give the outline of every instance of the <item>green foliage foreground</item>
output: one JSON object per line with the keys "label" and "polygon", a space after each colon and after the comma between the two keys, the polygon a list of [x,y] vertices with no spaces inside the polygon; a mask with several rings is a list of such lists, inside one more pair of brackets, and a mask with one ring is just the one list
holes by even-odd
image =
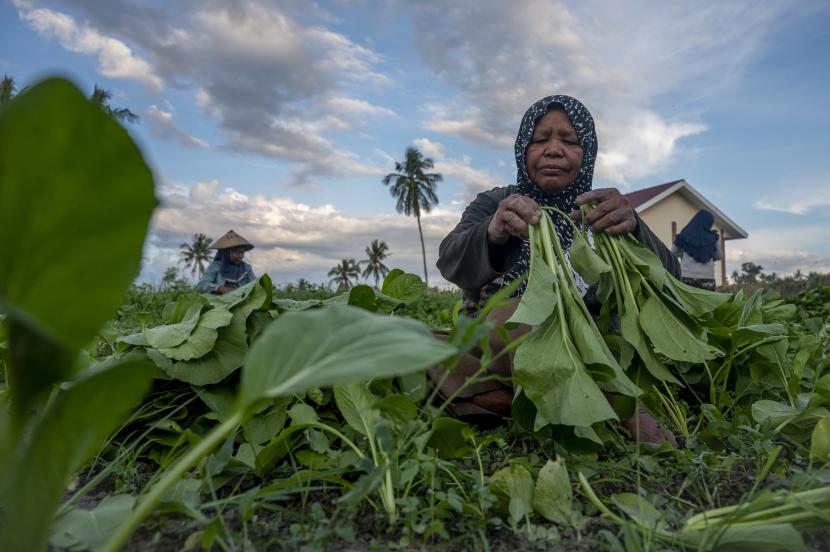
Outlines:
{"label": "green foliage foreground", "polygon": [[[0,357],[6,378],[0,413],[0,544],[3,550],[168,548],[238,550],[276,548],[455,548],[662,550],[800,550],[827,545],[830,504],[830,366],[826,290],[796,298],[798,308],[768,293],[698,296],[662,277],[656,264],[633,245],[597,243],[598,256],[576,269],[606,282],[607,306],[596,323],[585,311],[564,260],[551,241],[537,242],[527,299],[540,280],[559,294],[553,304],[545,294],[523,305],[516,318],[544,328],[513,344],[522,390],[515,406],[517,423],[485,431],[443,414],[447,407],[428,386],[423,368],[440,363],[450,371],[475,346],[486,352],[492,327],[485,314],[502,303],[509,290],[494,298],[477,319],[464,317],[445,294],[430,292],[417,276],[392,269],[378,290],[362,284],[336,296],[291,298],[264,277],[224,296],[131,292],[119,310],[137,266],[154,200],[151,175],[127,133],[65,81],[51,80],[25,91],[0,111],[0,226],[21,239],[0,277]],[[631,443],[614,421],[626,408],[562,397],[562,404],[546,399],[550,376],[580,378],[582,385],[638,397],[682,436],[679,448]],[[549,360],[540,336],[551,328],[572,360],[540,373],[527,356]],[[446,342],[434,339],[427,326],[412,317],[451,329]],[[591,248],[578,234],[574,248]]]}

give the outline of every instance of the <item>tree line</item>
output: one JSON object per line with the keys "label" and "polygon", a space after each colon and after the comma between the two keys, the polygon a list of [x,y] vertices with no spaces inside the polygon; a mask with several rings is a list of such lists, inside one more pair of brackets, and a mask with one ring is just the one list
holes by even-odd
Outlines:
{"label": "tree line", "polygon": [[[390,270],[383,261],[390,256],[389,248],[386,242],[375,238],[365,249],[366,259],[357,261],[353,258],[344,259],[329,271],[328,275],[331,279],[329,283],[335,286],[338,291],[348,290],[355,285],[360,277],[366,279],[373,278],[377,288],[381,278],[385,277]],[[203,233],[196,233],[191,243],[181,243],[179,262],[183,264],[185,268],[190,270],[191,276],[201,277],[211,260],[212,253],[209,247],[213,240]],[[178,277],[177,267],[169,267],[161,280],[165,283],[174,282]]]}

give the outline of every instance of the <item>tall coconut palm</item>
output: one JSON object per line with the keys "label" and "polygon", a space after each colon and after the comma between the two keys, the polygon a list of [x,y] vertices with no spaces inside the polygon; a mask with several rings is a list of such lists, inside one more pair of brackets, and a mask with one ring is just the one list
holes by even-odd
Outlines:
{"label": "tall coconut palm", "polygon": [[112,97],[110,92],[95,85],[93,92],[90,97],[90,102],[102,109],[105,112],[120,122],[126,122],[133,123],[138,121],[139,117],[127,108],[114,108],[110,106],[109,101]]}
{"label": "tall coconut palm", "polygon": [[373,276],[375,281],[375,287],[378,287],[379,277],[385,277],[389,270],[387,266],[383,263],[384,259],[389,256],[389,248],[385,241],[374,239],[371,244],[364,250],[368,258],[359,262],[365,265],[362,276],[366,280],[369,276]]}
{"label": "tall coconut palm", "polygon": [[0,81],[0,106],[4,105],[10,102],[17,92],[17,86],[12,77],[4,74],[2,81]]}
{"label": "tall coconut palm", "polygon": [[340,263],[331,269],[328,274],[331,278],[330,283],[335,284],[338,291],[344,291],[349,290],[360,276],[359,265],[354,259],[343,259]]}
{"label": "tall coconut palm", "polygon": [[180,262],[184,263],[186,268],[191,268],[191,275],[195,275],[198,273],[199,278],[204,272],[206,267],[205,264],[211,262],[211,253],[209,246],[213,240],[202,233],[198,233],[194,235],[192,244],[182,243],[180,246],[182,250],[180,253]]}
{"label": "tall coconut palm", "polygon": [[405,159],[403,163],[395,162],[395,172],[388,174],[383,178],[383,185],[391,185],[390,190],[391,195],[397,199],[396,210],[408,216],[414,214],[417,220],[423,258],[425,281],[428,286],[428,279],[425,250],[423,235],[420,218],[422,212],[428,213],[439,201],[435,192],[437,183],[444,179],[440,173],[426,173],[427,170],[433,169],[434,163],[432,159],[423,157],[422,153],[416,148],[408,147],[405,152]]}

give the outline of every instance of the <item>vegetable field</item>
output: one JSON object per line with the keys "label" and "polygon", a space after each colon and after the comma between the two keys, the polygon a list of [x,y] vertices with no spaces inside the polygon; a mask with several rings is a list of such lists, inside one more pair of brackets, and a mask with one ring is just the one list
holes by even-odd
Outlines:
{"label": "vegetable field", "polygon": [[[4,377],[0,418],[0,545],[3,550],[411,550],[830,550],[830,290],[820,287],[786,301],[763,291],[750,296],[705,292],[684,286],[667,274],[656,258],[632,240],[594,236],[593,245],[577,227],[571,253],[577,274],[598,286],[601,312],[590,314],[546,216],[532,235],[533,259],[522,301],[507,327],[495,327],[485,314],[507,302],[510,288],[493,298],[477,318],[464,315],[453,293],[428,290],[418,276],[394,269],[377,289],[364,285],[320,298],[299,297],[274,286],[267,275],[226,295],[200,295],[189,290],[126,292],[137,270],[155,200],[151,173],[124,129],[87,102],[69,82],[53,79],[32,87],[0,111],[0,227],[14,237],[0,281],[0,356]],[[512,417],[497,427],[476,427],[448,415],[448,403],[427,380],[425,368],[439,364],[451,373],[465,351],[483,350],[482,369],[502,355],[514,354],[517,390]],[[678,445],[636,442],[618,421],[633,414],[638,400],[677,436]],[[494,355],[487,354],[491,332],[505,333],[519,321],[535,328]],[[432,337],[435,329],[450,330],[447,342]]]}

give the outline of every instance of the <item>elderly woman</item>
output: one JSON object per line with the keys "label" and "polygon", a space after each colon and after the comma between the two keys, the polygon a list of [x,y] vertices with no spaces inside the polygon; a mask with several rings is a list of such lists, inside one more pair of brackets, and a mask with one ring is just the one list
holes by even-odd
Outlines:
{"label": "elderly woman", "polygon": [[244,253],[255,246],[231,229],[208,248],[218,250],[212,262],[202,276],[197,286],[198,290],[203,293],[225,294],[256,279],[250,264],[243,261]]}
{"label": "elderly woman", "polygon": [[[544,216],[540,206],[554,207],[579,220],[579,206],[588,202],[598,203],[585,222],[592,231],[613,234],[629,233],[657,254],[666,268],[679,277],[678,261],[638,216],[625,197],[613,188],[592,190],[592,181],[597,149],[597,139],[592,116],[581,102],[569,96],[557,95],[544,98],[531,106],[524,115],[515,144],[517,184],[480,193],[464,211],[460,222],[441,243],[437,265],[443,276],[461,288],[467,305],[473,307],[482,304],[496,291],[528,272],[530,261],[528,227]],[[492,380],[472,383],[462,390],[453,406],[457,415],[478,421],[509,414],[513,395],[510,359],[502,356],[503,362],[493,362],[488,369],[502,381]],[[659,442],[674,438],[660,427],[645,410],[640,409],[633,419],[623,421],[623,425],[643,441]],[[445,397],[460,389],[479,367],[474,350],[447,379],[439,391]],[[559,239],[566,253],[572,243],[572,230],[566,221],[553,217]],[[575,275],[590,308],[596,312],[598,307],[595,291]],[[508,308],[495,311],[490,316],[498,323],[504,323],[515,309],[515,304]],[[490,341],[494,354],[504,347],[501,337],[494,332]],[[431,379],[436,380],[441,376],[438,366],[430,370]],[[526,332],[529,327],[513,330],[511,338]],[[522,295],[523,285],[518,288],[517,295]]]}
{"label": "elderly woman", "polygon": [[696,287],[712,291],[716,289],[714,266],[714,261],[722,259],[723,255],[718,233],[711,229],[714,222],[714,216],[708,211],[700,209],[676,237],[671,251],[681,256],[681,273],[683,282]]}

